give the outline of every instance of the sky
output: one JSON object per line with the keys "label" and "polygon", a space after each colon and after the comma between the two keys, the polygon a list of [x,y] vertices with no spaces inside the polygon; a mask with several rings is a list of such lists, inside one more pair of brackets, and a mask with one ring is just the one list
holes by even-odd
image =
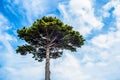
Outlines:
{"label": "sky", "polygon": [[80,34],[84,36],[85,40],[86,40],[84,45],[75,52],[73,53],[69,51],[64,51],[64,55],[62,57],[55,60],[51,60],[51,80],[120,80],[120,0],[0,0],[0,80],[44,80],[45,68],[45,61],[44,61],[40,63],[36,61],[32,58],[32,55],[22,56],[20,54],[16,54],[16,52],[15,51],[18,45],[22,45],[25,41],[20,40],[17,36],[16,30],[21,28],[24,26],[28,27],[31,26],[34,21],[44,16],[55,16],[61,20],[66,24],[73,26],[73,29],[80,32]]}

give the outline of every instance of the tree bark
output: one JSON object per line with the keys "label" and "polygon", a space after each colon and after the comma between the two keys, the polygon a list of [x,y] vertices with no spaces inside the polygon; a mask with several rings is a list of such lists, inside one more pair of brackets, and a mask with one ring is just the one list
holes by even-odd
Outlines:
{"label": "tree bark", "polygon": [[50,80],[50,56],[49,47],[47,47],[46,50],[46,59],[45,72],[45,80]]}

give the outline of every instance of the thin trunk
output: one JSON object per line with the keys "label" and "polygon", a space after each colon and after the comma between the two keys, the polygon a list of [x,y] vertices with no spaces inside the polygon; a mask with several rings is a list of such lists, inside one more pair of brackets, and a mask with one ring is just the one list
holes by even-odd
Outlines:
{"label": "thin trunk", "polygon": [[49,47],[47,47],[46,50],[46,59],[45,72],[45,80],[50,80],[50,56]]}

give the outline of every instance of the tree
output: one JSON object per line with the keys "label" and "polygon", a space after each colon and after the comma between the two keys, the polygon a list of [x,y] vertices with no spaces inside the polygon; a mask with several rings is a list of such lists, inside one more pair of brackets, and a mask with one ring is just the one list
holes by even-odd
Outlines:
{"label": "tree", "polygon": [[20,55],[33,54],[34,59],[39,61],[40,62],[46,59],[45,72],[45,80],[50,80],[50,58],[55,59],[62,56],[64,50],[76,51],[76,48],[80,47],[84,44],[84,40],[82,36],[78,31],[75,31],[71,28],[73,27],[66,24],[65,24],[60,20],[55,17],[45,17],[45,16],[41,18],[34,22],[32,26],[28,27],[24,27],[21,29],[17,30],[18,36],[21,39],[27,42],[26,43],[26,44],[18,47],[16,50],[16,52],[22,54]]}

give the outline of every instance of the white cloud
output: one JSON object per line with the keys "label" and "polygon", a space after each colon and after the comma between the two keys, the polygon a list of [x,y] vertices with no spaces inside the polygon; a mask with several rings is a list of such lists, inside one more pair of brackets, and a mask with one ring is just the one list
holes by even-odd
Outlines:
{"label": "white cloud", "polygon": [[[118,53],[114,51],[115,49],[108,49],[106,50],[107,49],[102,49],[96,46],[90,45],[89,45],[91,48],[82,51],[82,54],[86,55],[88,57],[83,57],[82,62],[80,62],[85,64],[83,64],[84,66],[83,65],[82,70],[84,73],[89,75],[91,77],[88,79],[87,80],[91,79],[89,80],[109,80],[109,78],[114,79],[112,80],[116,79],[116,75],[117,75],[120,73],[119,70],[119,65],[120,65],[118,61],[119,61],[119,59],[115,57],[119,56],[119,53]],[[89,49],[92,49],[93,47],[94,51]],[[117,48],[116,50],[119,51]],[[98,60],[97,62],[95,61]],[[112,51],[110,50],[114,50]],[[113,74],[117,74],[115,75]]]}
{"label": "white cloud", "polygon": [[0,24],[0,31],[3,30],[5,30],[9,28],[7,25],[8,25],[7,21],[8,22],[6,18],[1,14],[0,15],[0,21],[1,19]]}
{"label": "white cloud", "polygon": [[[17,8],[20,14],[22,14],[21,18],[23,18],[23,23],[24,25],[28,25],[29,24],[30,26],[33,22],[35,20],[39,18],[41,18],[39,17],[46,15],[44,16],[49,15],[56,15],[54,14],[48,13],[54,11],[58,8],[57,7],[59,0],[54,0],[50,1],[46,0],[28,0],[30,1],[26,0],[22,1],[16,0],[10,0],[9,2],[11,5],[11,2],[13,6],[12,7],[16,8],[17,5],[19,7]],[[27,24],[26,23],[27,21]]]}
{"label": "white cloud", "polygon": [[[106,11],[104,12],[109,13],[109,9],[112,7],[116,8],[115,9],[113,12],[112,17],[113,15],[116,19],[116,22],[114,22],[115,24],[113,25],[117,27],[117,30],[115,31],[109,31],[109,32],[104,34],[100,34],[96,36],[95,36],[90,40],[88,41],[89,45],[88,43],[87,47],[83,48],[83,51],[81,52],[85,52],[85,54],[89,56],[89,54],[92,54],[92,56],[96,57],[101,61],[99,61],[96,63],[95,64],[93,60],[97,60],[96,59],[92,59],[92,57],[87,58],[85,57],[84,56],[83,60],[86,61],[86,68],[84,68],[85,72],[89,74],[91,74],[91,78],[89,79],[100,80],[117,80],[117,79],[119,80],[120,78],[119,76],[116,76],[120,74],[119,67],[120,67],[119,60],[120,62],[119,58],[120,54],[119,50],[120,48],[119,42],[120,44],[120,37],[119,33],[120,35],[119,24],[119,18],[120,14],[116,14],[119,13],[119,9],[120,7],[118,7],[119,5],[120,0],[119,2],[119,0],[113,0],[111,1],[104,6],[104,7]],[[100,74],[95,74],[95,72],[98,73]],[[109,7],[108,5],[109,3]],[[88,51],[85,51],[86,50]],[[96,55],[97,54],[99,55]]]}
{"label": "white cloud", "polygon": [[[74,56],[72,54],[68,54],[70,52],[65,52],[68,53],[63,57],[66,57],[61,59],[63,60],[59,62],[59,58],[58,60],[54,60],[51,64],[51,79],[56,80],[67,80],[65,79],[72,80],[111,80],[109,79],[115,80],[120,79],[117,75],[120,74],[119,68],[120,66],[119,61],[120,63],[120,53],[119,51],[120,47],[119,42],[120,44],[120,38],[119,21],[120,15],[118,14],[120,9],[119,8],[119,0],[113,0],[104,6],[104,10],[102,9],[107,15],[104,16],[108,17],[109,16],[109,12],[108,12],[111,6],[115,6],[115,11],[113,11],[113,14],[116,18],[115,26],[117,26],[117,31],[115,32],[111,31],[105,34],[100,34],[96,36],[94,36],[91,40],[87,41],[88,43],[83,46],[78,53],[83,54],[83,59],[78,59]],[[10,72],[11,76],[10,75],[11,80],[34,80],[39,80],[43,78],[44,76],[44,63],[38,63],[33,60],[31,60],[31,56],[25,57],[20,57],[20,55],[11,55],[8,53],[12,53],[14,52],[12,46],[9,41],[13,40],[13,37],[6,32],[2,33],[4,29],[5,25],[4,27],[0,28],[0,41],[5,47],[7,49],[5,53],[9,54],[7,57],[9,60],[5,66],[6,70]],[[100,30],[103,26],[103,24],[100,19],[95,16],[94,13],[93,3],[88,0],[70,0],[69,4],[67,5],[60,3],[59,6],[59,10],[61,10],[62,15],[64,18],[64,22],[68,23],[74,26],[76,30],[81,31],[83,35],[87,35],[88,37],[91,32],[91,30]],[[23,6],[25,11],[26,11],[25,16],[27,13],[27,17],[31,23],[32,17],[33,16],[38,16],[42,14],[43,14],[46,9],[46,2],[42,1],[34,0],[35,1],[29,0],[31,1],[24,0],[23,2],[20,2],[16,0],[15,4],[19,4],[22,3]],[[4,25],[8,22],[6,18],[4,16],[0,15],[0,21],[1,19],[0,25]],[[58,62],[60,63],[55,65],[55,63],[59,63]]]}
{"label": "white cloud", "polygon": [[113,6],[115,9],[113,12],[114,17],[116,18],[116,22],[114,23],[116,23],[116,27],[120,29],[120,7],[119,3],[120,5],[120,0],[111,0],[111,1],[107,3],[107,4],[103,6],[103,13],[109,14],[109,11]]}
{"label": "white cloud", "polygon": [[[84,74],[84,73],[80,65],[79,66],[80,62],[71,54],[68,54],[71,52],[66,52],[66,55],[65,60],[64,58],[61,62],[60,60],[60,64],[56,65],[57,66],[52,67],[53,75],[56,75],[52,78],[55,80],[62,80],[60,79],[64,80],[68,79],[69,80],[88,80],[90,76],[86,74]],[[58,59],[57,61],[59,61]]]}
{"label": "white cloud", "polygon": [[[4,31],[7,29],[8,29],[8,21],[4,16],[0,14],[0,22],[1,20],[0,25],[1,28],[0,29],[0,34],[1,38],[0,36],[0,42],[6,47],[9,52],[10,50],[10,53],[12,53],[12,49],[13,50],[10,43],[9,44],[9,40],[13,40],[13,37],[9,35],[9,34]],[[6,29],[6,27],[7,27],[7,28]]]}
{"label": "white cloud", "polygon": [[100,20],[99,18],[95,17],[94,12],[94,10],[92,2],[88,0],[83,0],[85,1],[79,0],[70,0],[69,4],[68,5],[60,4],[59,3],[59,8],[64,18],[64,22],[71,24],[73,26],[74,26],[75,29],[79,31],[84,35],[87,35],[91,33],[91,30],[100,30],[102,28],[103,24]]}
{"label": "white cloud", "polygon": [[30,62],[30,57],[28,60],[28,57],[24,58],[22,58],[19,60],[24,59],[22,60],[27,60],[29,61],[21,61],[23,62],[17,61],[18,63],[15,64],[17,65],[14,65],[15,63],[10,64],[12,65],[12,67],[10,66],[6,67],[7,71],[9,71],[11,78],[10,76],[9,80],[26,80],[24,79],[28,80],[32,80],[35,79],[36,80],[40,80],[44,79],[44,66],[41,62],[41,65],[39,62],[39,64],[31,60]]}
{"label": "white cloud", "polygon": [[114,40],[113,36],[102,35],[102,34],[98,36],[97,36],[92,39],[92,43],[96,46],[102,48],[109,48],[112,43],[113,43],[113,38]]}
{"label": "white cloud", "polygon": [[[10,25],[8,19],[7,21],[7,17],[6,19],[1,13],[0,15],[0,46],[2,46],[2,49],[0,49],[0,53],[1,51],[0,56],[2,57],[1,61],[2,60],[0,63],[1,66],[2,64],[2,67],[0,67],[0,73],[1,71],[6,74],[2,74],[0,78],[0,79],[4,80],[3,79],[5,75],[7,77],[4,79],[8,79],[9,77],[9,79],[13,77],[11,76],[12,72],[8,69],[12,68],[11,69],[16,67],[12,66],[15,64],[13,64],[17,57],[16,58],[14,52],[15,52],[12,46],[14,46],[9,42],[12,41],[16,41],[16,38],[13,36],[9,34],[8,34],[7,30],[11,29],[8,27]],[[10,79],[12,80],[14,79]],[[16,78],[15,80],[17,80]]]}
{"label": "white cloud", "polygon": [[[96,36],[94,36],[91,40],[87,41],[88,43],[83,46],[78,53],[83,54],[84,57],[83,58],[80,62],[80,63],[78,63],[80,67],[78,70],[82,70],[83,73],[80,74],[84,76],[82,77],[86,77],[83,75],[89,75],[89,79],[81,79],[84,80],[110,80],[110,78],[114,80],[117,79],[116,76],[120,73],[118,70],[120,64],[118,64],[119,60],[119,55],[120,55],[119,51],[120,47],[119,45],[120,41],[120,35],[119,37],[120,32],[118,29],[116,32],[110,31],[109,32],[104,34],[100,34]],[[91,32],[91,30],[100,30],[103,26],[104,23],[100,22],[102,21],[104,17],[109,17],[110,14],[109,11],[112,5],[115,5],[115,11],[113,11],[113,16],[116,16],[116,19],[115,26],[119,27],[119,8],[119,0],[118,1],[116,0],[111,1],[108,3],[103,7],[104,8],[99,10],[103,10],[103,13],[105,14],[101,14],[101,16],[105,16],[100,19],[95,16],[94,13],[94,9],[92,4],[93,3],[87,0],[81,1],[83,0],[70,0],[69,4],[68,5],[60,4],[59,5],[60,10],[63,15],[64,19],[65,22],[70,24],[76,27],[75,28],[75,29],[80,31],[84,35],[89,35]],[[73,79],[71,78],[71,80],[75,80]],[[108,7],[108,4],[110,5]],[[82,65],[80,65],[81,62]],[[70,68],[69,70],[71,70]],[[114,75],[115,73],[116,75]],[[119,79],[119,77],[117,78]]]}

